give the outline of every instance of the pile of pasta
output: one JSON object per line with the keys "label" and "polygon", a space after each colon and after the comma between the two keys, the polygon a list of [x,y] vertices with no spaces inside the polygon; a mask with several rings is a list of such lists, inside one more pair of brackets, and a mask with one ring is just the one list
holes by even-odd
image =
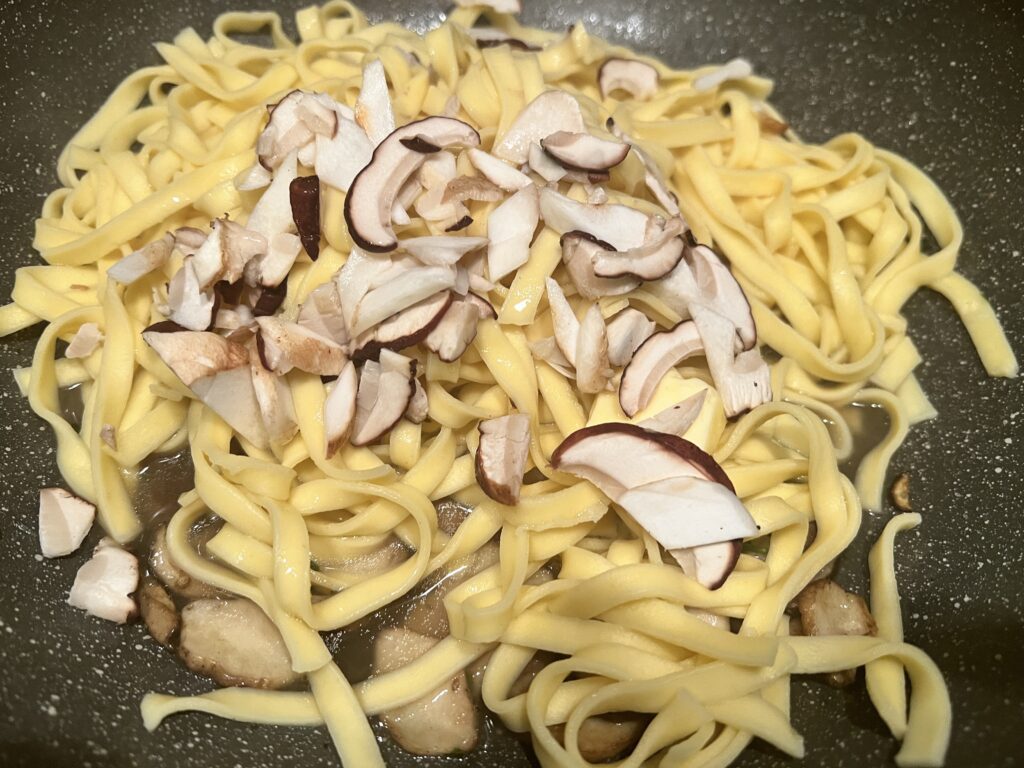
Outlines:
{"label": "pile of pasta", "polygon": [[[880,509],[888,461],[914,423],[936,416],[913,372],[921,360],[900,310],[917,288],[930,287],[947,297],[964,322],[990,375],[1015,376],[1016,362],[989,304],[954,268],[962,237],[961,224],[942,194],[920,169],[850,133],[818,146],[762,129],[771,83],[754,75],[697,90],[695,79],[716,69],[677,70],[591,36],[579,23],[566,34],[532,29],[484,8],[455,8],[443,24],[421,36],[392,23],[369,24],[357,7],[337,1],[298,12],[296,44],[273,13],[229,13],[218,18],[208,41],[189,28],[157,49],[165,62],[130,75],[63,151],[58,168],[62,187],[46,199],[34,241],[46,264],[19,269],[11,303],[0,310],[0,334],[45,323],[31,367],[15,372],[33,410],[53,426],[60,470],[74,492],[96,504],[103,527],[117,542],[130,543],[143,529],[132,499],[138,466],[149,456],[189,447],[195,480],[167,528],[168,551],[188,575],[259,605],[282,633],[295,670],[308,676],[308,691],[218,690],[190,698],[149,694],[142,705],[150,729],[171,713],[193,709],[243,721],[327,727],[345,766],[384,765],[367,717],[418,699],[487,653],[483,701],[512,731],[529,732],[542,765],[585,765],[575,741],[584,719],[601,713],[640,712],[652,718],[624,765],[725,766],[757,737],[796,757],[805,749],[790,723],[790,676],[865,666],[869,696],[897,740],[900,765],[941,765],[950,733],[950,703],[941,675],[926,653],[904,642],[893,563],[894,536],[921,521],[915,513],[892,517],[869,557],[875,637],[789,637],[786,605],[858,535],[863,508]],[[774,400],[730,422],[700,362],[671,372],[648,409],[653,412],[703,389],[709,394],[687,437],[719,461],[766,539],[766,555],[744,554],[721,589],[702,588],[589,483],[557,473],[524,486],[520,504],[505,507],[479,493],[467,444],[479,421],[517,411],[535,416],[537,456],[546,461],[566,436],[609,411],[608,395],[587,395],[529,351],[550,324],[543,286],[560,265],[557,237],[489,295],[499,318],[482,322],[472,347],[453,365],[419,352],[428,384],[429,415],[422,425],[402,424],[382,444],[325,454],[321,377],[295,370],[286,375],[300,430],[287,444],[237,453],[232,429],[193,396],[142,341],[141,330],[162,319],[152,297],[175,264],[125,288],[105,276],[117,260],[178,227],[200,227],[224,216],[244,222],[252,200],[233,181],[252,165],[268,106],[298,87],[354,104],[365,63],[378,58],[386,68],[397,124],[444,112],[457,99],[458,117],[477,128],[487,149],[529,101],[548,88],[565,89],[603,119],[609,117],[671,171],[670,183],[697,241],[717,244],[749,299],[760,342],[771,351]],[[344,628],[404,596],[430,574],[498,537],[501,561],[455,588],[445,601],[452,633],[408,666],[353,684],[340,672],[320,634]],[[335,273],[352,249],[343,214],[344,192],[323,189],[323,249],[316,263],[302,255],[289,274],[285,316]],[[339,584],[310,566],[319,556],[358,557],[391,537],[398,536],[414,554],[393,569],[359,583]],[[607,57],[642,58],[660,73],[657,94],[645,100],[602,98],[596,69]],[[838,470],[854,444],[844,409],[854,402],[882,407],[889,430],[863,460],[852,482]],[[103,344],[84,359],[56,358],[56,347],[88,322],[99,326]],[[472,511],[451,537],[440,531],[433,502],[448,497],[471,501]],[[538,650],[559,654],[522,694],[510,695],[513,684]],[[203,556],[188,543],[191,526],[210,514],[224,522]],[[623,298],[665,328],[681,318],[640,291]],[[79,384],[85,405],[80,430],[64,420],[58,392]],[[528,45],[481,46],[465,31],[484,23]],[[739,632],[717,631],[686,609],[700,609],[739,621]],[[531,574],[557,558],[558,578],[528,585]],[[265,48],[242,39],[261,31],[271,40]],[[926,225],[939,249],[921,251]],[[548,729],[564,723],[563,741]],[[115,445],[101,433],[116,428]]]}

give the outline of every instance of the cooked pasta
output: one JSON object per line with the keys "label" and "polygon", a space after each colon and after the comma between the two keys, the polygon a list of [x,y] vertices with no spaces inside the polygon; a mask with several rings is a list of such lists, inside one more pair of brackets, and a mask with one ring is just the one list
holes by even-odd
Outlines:
{"label": "cooked pasta", "polygon": [[[138,467],[147,457],[188,447],[195,479],[166,528],[167,553],[191,579],[258,605],[281,634],[293,670],[309,683],[301,690],[224,689],[186,698],[150,693],[141,704],[147,729],[175,712],[198,711],[249,722],[327,727],[344,766],[384,765],[367,718],[414,703],[483,658],[482,703],[512,731],[529,732],[541,765],[587,765],[578,742],[588,717],[638,712],[646,725],[622,765],[727,766],[756,737],[797,758],[804,754],[803,738],[790,726],[790,676],[865,667],[869,695],[900,747],[898,765],[941,765],[950,735],[951,706],[940,672],[928,655],[904,642],[894,572],[894,535],[921,521],[911,514],[892,518],[871,554],[871,607],[878,631],[862,636],[790,636],[787,605],[858,536],[863,508],[880,511],[888,462],[914,423],[936,415],[913,372],[921,360],[901,308],[919,287],[946,295],[965,324],[990,376],[1015,376],[1017,364],[992,309],[955,267],[963,230],[946,198],[920,169],[851,133],[817,146],[799,141],[767,103],[771,82],[744,72],[718,76],[718,66],[680,71],[590,35],[580,23],[564,34],[519,26],[514,17],[480,7],[457,7],[442,25],[420,36],[393,23],[370,24],[356,6],[338,0],[297,13],[298,43],[288,38],[276,13],[227,13],[206,41],[192,28],[157,46],[164,63],[131,74],[68,144],[57,165],[62,186],[45,201],[34,243],[46,264],[19,269],[10,304],[0,310],[0,334],[45,323],[31,367],[15,372],[31,407],[54,428],[59,468],[72,492],[95,504],[106,534],[126,546],[144,534],[133,496]],[[665,331],[687,318],[650,280],[593,300],[575,288],[553,224],[527,233],[528,259],[503,275],[476,271],[466,277],[496,312],[478,322],[472,344],[454,361],[419,343],[405,350],[423,376],[424,418],[404,417],[375,440],[334,445],[327,410],[346,373],[333,383],[301,365],[271,374],[273,390],[293,404],[294,435],[261,441],[226,421],[142,334],[169,318],[167,288],[191,255],[180,248],[127,285],[107,275],[123,259],[185,227],[210,232],[212,219],[247,225],[263,193],[241,180],[265,173],[264,185],[286,173],[257,162],[271,106],[296,91],[327,95],[353,113],[373,146],[376,114],[359,112],[371,66],[383,66],[394,126],[441,115],[470,125],[484,151],[501,144],[529,104],[552,89],[576,99],[590,133],[635,150],[608,174],[560,171],[552,185],[577,204],[626,206],[665,223],[675,202],[693,243],[714,244],[748,300],[759,344],[770,352],[771,399],[735,419],[714,373],[701,355],[671,367],[631,417],[621,408],[619,373],[585,388],[584,363],[537,353],[557,330],[556,291],[584,328],[632,307]],[[702,397],[683,438],[713,456],[759,529],[722,585],[712,589],[681,569],[654,535],[591,482],[553,466],[553,453],[580,429],[610,422],[641,424],[694,395]],[[447,635],[415,660],[361,681],[345,679],[323,638],[402,600],[426,578],[497,540],[497,560],[447,592]],[[319,202],[318,259],[302,252],[289,266],[278,318],[289,321],[353,258],[373,259],[352,226],[352,195],[323,182]],[[478,480],[487,420],[522,414],[529,432],[521,496],[502,504]],[[853,453],[852,405],[880,406],[890,426],[849,480],[838,466]],[[599,83],[600,66],[610,60],[643,63],[653,90],[637,95]],[[330,567],[380,550],[396,538],[410,556],[368,576]],[[496,199],[463,198],[471,224],[448,237],[494,238]],[[409,199],[395,220],[401,240],[447,234]],[[71,342],[85,324],[95,324],[103,339],[80,359],[57,358],[58,342]],[[79,385],[85,406],[80,430],[66,421],[57,402],[61,388]],[[434,502],[452,498],[469,511],[456,529],[444,532]],[[203,519],[217,522],[216,534],[198,550],[189,533]],[[479,178],[471,153],[454,151],[459,177]],[[550,659],[522,692],[515,683],[545,653]],[[507,167],[539,185],[536,162]],[[654,172],[668,180],[662,195],[644,182]],[[733,621],[738,631],[716,629],[707,616]],[[267,48],[244,40],[256,31],[270,36]],[[380,353],[381,388],[391,359]],[[924,252],[925,226],[938,248]]]}

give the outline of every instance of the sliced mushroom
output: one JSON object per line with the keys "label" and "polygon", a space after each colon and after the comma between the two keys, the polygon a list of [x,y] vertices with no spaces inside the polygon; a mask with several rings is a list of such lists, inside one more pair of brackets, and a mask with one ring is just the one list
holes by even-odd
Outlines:
{"label": "sliced mushroom", "polygon": [[[590,716],[581,723],[577,736],[577,745],[582,758],[589,763],[607,763],[620,757],[632,748],[643,733],[648,718],[626,714],[622,716],[610,715]],[[550,730],[557,740],[564,741],[564,724],[550,726]]]}
{"label": "sliced mushroom", "polygon": [[467,254],[485,247],[489,243],[486,238],[462,236],[427,236],[402,240],[400,244],[402,250],[411,255],[426,265],[441,266],[449,266],[456,263]]}
{"label": "sliced mushroom", "polygon": [[343,348],[350,342],[341,305],[341,299],[335,280],[329,280],[312,291],[300,307],[296,320],[299,325],[320,336],[328,339]]}
{"label": "sliced mushroom", "polygon": [[594,262],[598,255],[606,251],[614,251],[614,247],[582,231],[570,231],[561,236],[561,243],[563,260],[573,282],[582,297],[590,299],[595,299],[605,296],[613,296],[625,294],[639,287],[640,280],[632,277],[610,278],[599,278],[594,271]]}
{"label": "sliced mushroom", "polygon": [[[447,755],[469,752],[475,748],[478,740],[477,715],[475,706],[470,696],[464,672],[460,672],[448,681],[418,700],[383,713],[381,717],[390,734],[403,749],[417,755]],[[383,674],[394,671],[410,663],[425,653],[436,644],[437,640],[402,628],[388,628],[379,633],[374,643],[373,664],[374,674]]]}
{"label": "sliced mushroom", "polygon": [[699,416],[707,396],[707,390],[702,390],[678,403],[638,423],[640,427],[653,431],[682,436],[693,424]]}
{"label": "sliced mushroom", "polygon": [[624,205],[615,204],[593,205],[577,202],[548,187],[540,191],[540,213],[545,223],[560,234],[572,232],[584,232],[599,240],[609,243],[617,250],[625,250],[641,246],[646,240],[648,217],[642,212]]}
{"label": "sliced mushroom", "polygon": [[565,377],[570,379],[575,378],[575,372],[571,363],[567,360],[553,337],[548,337],[529,344],[532,353],[536,358],[545,362]]}
{"label": "sliced mushroom", "polygon": [[213,599],[200,599],[189,604],[182,610],[178,653],[185,664],[195,672],[210,677],[223,686],[241,686],[268,689],[282,688],[295,682],[299,676],[292,669],[290,656],[278,629],[257,605],[248,600],[238,598],[225,600]]}
{"label": "sliced mushroom", "polygon": [[158,240],[152,242],[122,258],[107,271],[107,276],[114,281],[124,284],[132,284],[146,275],[164,266],[170,257],[174,244],[174,237],[168,233]]}
{"label": "sliced mushroom", "polygon": [[235,186],[239,191],[245,192],[258,190],[267,187],[273,180],[273,173],[258,162],[239,174],[234,180]]}
{"label": "sliced mushroom", "polygon": [[51,558],[60,557],[70,554],[78,549],[91,528],[95,517],[95,506],[61,488],[47,488],[40,490],[39,498],[38,527],[40,549],[44,557]]}
{"label": "sliced mushroom", "polygon": [[693,322],[699,332],[710,372],[721,397],[726,415],[731,418],[771,400],[772,394],[770,370],[756,348],[735,355],[736,327],[729,319],[701,305],[692,307]]}
{"label": "sliced mushroom", "polygon": [[150,635],[161,645],[169,647],[179,625],[179,616],[173,601],[170,596],[160,583],[151,578],[144,578],[142,582],[138,595],[141,617]]}
{"label": "sliced mushroom", "polygon": [[689,548],[672,549],[668,551],[679,564],[685,574],[707,588],[712,590],[720,588],[734,569],[742,551],[742,541],[732,540]]}
{"label": "sliced mushroom", "polygon": [[253,209],[245,227],[266,239],[267,251],[263,255],[250,261],[246,266],[246,280],[251,285],[276,286],[286,277],[301,249],[301,241],[292,233],[295,229],[291,198],[291,185],[297,177],[297,158],[290,154],[277,170],[274,180]]}
{"label": "sliced mushroom", "polygon": [[546,153],[539,143],[530,144],[528,155],[528,165],[530,170],[538,175],[549,184],[558,182],[566,178],[569,174],[569,170],[550,155]]}
{"label": "sliced mushroom", "polygon": [[253,259],[265,255],[269,247],[264,235],[225,219],[220,219],[213,222],[211,234],[187,261],[193,266],[200,289],[206,291],[221,281],[233,285],[242,277],[249,262]]}
{"label": "sliced mushroom", "polygon": [[509,505],[518,504],[530,443],[530,417],[525,414],[512,414],[481,421],[478,426],[480,440],[475,459],[475,472],[478,484],[489,497],[502,504]]}
{"label": "sliced mushroom", "polygon": [[264,287],[258,293],[256,300],[253,304],[252,312],[255,317],[264,317],[274,315],[281,306],[287,296],[287,278],[286,278],[276,285]]}
{"label": "sliced mushroom", "polygon": [[[351,317],[348,321],[350,333],[358,336],[396,314],[430,297],[454,287],[456,279],[455,268],[440,266],[423,266],[413,263],[395,264],[395,269],[389,273],[383,272],[371,283],[374,287],[358,300]],[[349,309],[354,305],[346,304],[343,287],[342,301],[344,309]]]}
{"label": "sliced mushroom", "polygon": [[753,68],[750,62],[741,58],[735,58],[715,70],[696,78],[693,82],[692,86],[695,91],[702,92],[713,90],[727,81],[746,78],[753,75]]}
{"label": "sliced mushroom", "polygon": [[166,526],[160,526],[153,536],[147,563],[150,571],[161,582],[175,593],[187,599],[203,598],[215,596],[218,592],[214,587],[193,578],[187,573],[176,565],[172,559],[166,542]]}
{"label": "sliced mushroom", "polygon": [[678,324],[671,330],[653,334],[638,347],[623,372],[619,388],[619,402],[623,411],[631,417],[647,406],[662,379],[668,371],[689,357],[701,353],[704,349],[702,338],[695,324],[689,320]]}
{"label": "sliced mushroom", "polygon": [[213,321],[213,314],[216,301],[212,291],[202,291],[192,257],[185,259],[181,267],[168,284],[166,305],[158,307],[171,321],[184,328],[195,331],[203,331],[209,328]]}
{"label": "sliced mushroom", "polygon": [[342,112],[342,105],[335,104],[335,109],[338,122],[338,129],[334,137],[316,136],[316,158],[313,166],[316,174],[323,183],[343,191],[348,191],[355,177],[371,160],[375,144],[368,138],[365,132],[352,118],[351,114],[347,116]]}
{"label": "sliced mushroom", "polygon": [[441,203],[462,202],[469,200],[484,202],[497,202],[504,198],[503,190],[495,184],[484,178],[472,176],[459,176],[447,184],[441,199]]}
{"label": "sliced mushroom", "polygon": [[[496,542],[490,541],[471,553],[450,562],[442,573],[429,574],[426,580],[428,586],[426,592],[413,601],[403,623],[404,628],[431,637],[442,639],[451,633],[444,600],[453,589],[484,570],[498,563],[500,558],[500,548]],[[451,536],[472,510],[449,500],[437,502],[439,527]]]}
{"label": "sliced mushroom", "polygon": [[577,386],[584,393],[594,394],[608,389],[610,380],[614,372],[610,366],[608,355],[609,346],[606,326],[599,305],[595,303],[590,305],[579,325],[575,355],[575,362]]}
{"label": "sliced mushroom", "polygon": [[256,321],[259,326],[258,339],[260,357],[267,369],[283,374],[294,368],[319,375],[338,375],[347,360],[343,349],[332,341],[319,335],[296,323],[276,317],[259,317]]}
{"label": "sliced mushroom", "polygon": [[602,97],[607,98],[617,90],[623,91],[635,100],[648,100],[657,93],[659,85],[659,75],[656,68],[642,61],[618,58],[609,58],[601,66],[598,72],[598,82]]}
{"label": "sliced mushroom", "polygon": [[484,177],[499,187],[509,192],[515,192],[531,184],[531,179],[525,174],[505,162],[482,150],[476,148],[468,149],[468,158],[475,168],[482,173]]}
{"label": "sliced mushroom", "polygon": [[414,393],[404,414],[404,418],[414,424],[420,424],[427,419],[429,411],[429,402],[426,390],[417,378],[414,382]]}
{"label": "sliced mushroom", "polygon": [[[460,200],[446,199],[446,195],[449,185],[457,180],[458,176],[457,162],[454,153],[433,149],[421,166],[416,184],[423,189],[423,193],[416,198],[413,206],[418,216],[428,222],[435,224],[437,229],[448,231],[456,231],[472,221],[468,209]],[[403,189],[409,189],[415,182],[409,181]]]}
{"label": "sliced mushroom", "polygon": [[680,216],[680,211],[676,195],[671,190],[668,182],[661,169],[652,157],[624,132],[618,128],[613,119],[609,118],[606,125],[612,134],[631,145],[632,149],[640,160],[645,170],[645,184],[655,199],[666,211],[671,216]]}
{"label": "sliced mushroom", "polygon": [[[873,636],[877,634],[877,626],[863,598],[842,588],[839,584],[827,578],[813,581],[801,591],[796,600],[799,612],[802,634],[812,636]],[[826,676],[826,680],[834,687],[844,687],[853,683],[856,675],[856,669],[836,671]]]}
{"label": "sliced mushroom", "polygon": [[670,220],[662,230],[653,232],[649,241],[638,247],[623,252],[603,251],[596,253],[593,260],[594,272],[598,277],[607,278],[633,277],[642,280],[657,280],[670,273],[683,257],[687,245],[681,236],[685,227],[680,219],[675,218]]}
{"label": "sliced mushroom", "polygon": [[608,351],[608,361],[612,366],[619,367],[628,364],[641,344],[654,333],[656,326],[644,313],[632,308],[626,308],[615,315],[607,325]]}
{"label": "sliced mushroom", "polygon": [[129,596],[137,589],[139,577],[138,562],[135,556],[116,545],[111,539],[104,538],[97,545],[90,560],[81,566],[78,570],[67,601],[70,606],[84,610],[91,615],[117,623],[125,623],[137,614],[136,602]]}
{"label": "sliced mushroom", "polygon": [[319,95],[296,90],[288,94],[277,104],[270,107],[268,123],[257,142],[257,152],[260,164],[269,171],[277,169],[291,153],[298,153],[311,144],[318,135],[333,136],[338,128],[335,114]]}
{"label": "sliced mushroom", "polygon": [[386,433],[400,420],[407,409],[415,392],[415,361],[384,348],[380,355],[380,362],[368,361],[364,364],[358,387],[355,418],[351,441],[353,445],[360,446],[373,443]]}
{"label": "sliced mushroom", "polygon": [[538,202],[537,188],[531,185],[517,192],[491,212],[487,222],[488,241],[488,278],[495,283],[524,264],[529,258],[529,250],[539,219],[540,212]]}
{"label": "sliced mushroom", "polygon": [[78,329],[65,350],[65,359],[80,359],[88,357],[100,346],[104,338],[96,323],[83,323]]}
{"label": "sliced mushroom", "polygon": [[756,329],[750,305],[741,287],[732,273],[716,252],[704,245],[699,245],[690,250],[688,257],[693,275],[704,302],[708,303],[717,313],[729,319],[734,325],[744,350],[750,350],[756,345],[757,339]]}
{"label": "sliced mushroom", "polygon": [[324,406],[323,420],[326,440],[325,455],[330,459],[348,439],[354,423],[356,408],[356,401],[359,381],[354,363],[349,360],[338,377],[328,388]]}
{"label": "sliced mushroom", "polygon": [[250,348],[250,366],[255,396],[269,441],[273,445],[282,445],[291,439],[297,431],[296,417],[290,387],[285,379],[265,369],[253,342]]}
{"label": "sliced mushroom", "polygon": [[549,277],[545,282],[556,342],[560,351],[568,362],[575,366],[580,330],[580,325],[572,308],[557,281]]}
{"label": "sliced mushroom", "polygon": [[315,175],[294,178],[290,186],[290,200],[293,222],[298,231],[301,243],[311,260],[316,261],[319,255],[321,230],[320,219],[320,179]]}
{"label": "sliced mushroom", "polygon": [[890,498],[894,507],[902,512],[911,512],[912,508],[910,494],[910,475],[907,473],[900,473],[894,480],[890,488]]}
{"label": "sliced mushroom", "polygon": [[365,132],[374,145],[378,145],[391,133],[395,130],[395,121],[385,72],[383,64],[378,58],[364,66],[362,84],[355,108],[355,121]]}
{"label": "sliced mushroom", "polygon": [[608,140],[583,132],[574,132],[558,131],[543,138],[540,143],[544,150],[560,164],[567,169],[588,172],[597,172],[606,171],[622,162],[629,151],[629,145],[616,140]]}
{"label": "sliced mushroom", "polygon": [[398,351],[418,343],[426,338],[439,324],[451,305],[454,298],[452,291],[443,291],[425,299],[395,314],[371,330],[361,335],[356,341],[352,356],[356,360],[376,359],[383,348]]}
{"label": "sliced mushroom", "polygon": [[442,148],[456,145],[473,147],[479,144],[479,134],[467,124],[453,118],[430,117],[406,125],[394,131],[383,140],[374,152],[372,160],[354,179],[345,200],[345,216],[350,234],[357,245],[370,252],[384,253],[395,249],[398,243],[390,224],[390,216],[396,196],[405,183],[424,161],[427,156],[402,144],[403,139],[421,137],[435,147]]}
{"label": "sliced mushroom", "polygon": [[585,125],[579,103],[572,95],[560,90],[551,90],[543,93],[527,104],[509,127],[502,139],[492,148],[492,154],[501,159],[519,165],[525,163],[528,159],[530,145],[539,142],[548,136],[559,131],[574,133],[581,133],[585,131]]}
{"label": "sliced mushroom", "polygon": [[470,293],[466,299],[459,299],[453,302],[439,322],[425,339],[426,347],[436,353],[443,362],[453,362],[461,357],[475,338],[478,324],[481,319],[482,308],[470,298],[474,295]]}

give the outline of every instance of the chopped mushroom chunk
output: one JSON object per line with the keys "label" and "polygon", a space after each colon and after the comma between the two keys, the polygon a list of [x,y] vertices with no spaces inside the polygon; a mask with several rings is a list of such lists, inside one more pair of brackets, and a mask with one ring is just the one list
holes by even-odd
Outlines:
{"label": "chopped mushroom chunk", "polygon": [[[801,623],[802,634],[810,636],[832,636],[839,635],[850,636],[877,635],[877,627],[864,599],[854,593],[848,592],[835,582],[827,578],[813,581],[805,587],[797,597],[796,601]],[[834,671],[825,677],[833,687],[845,687],[855,680],[856,669]]]}
{"label": "chopped mushroom chunk", "polygon": [[415,393],[415,376],[416,362],[384,348],[380,355],[380,362],[368,361],[363,366],[358,386],[355,417],[351,440],[352,444],[358,446],[367,445],[376,441],[389,431],[403,416]]}
{"label": "chopped mushroom chunk", "polygon": [[88,357],[100,346],[104,338],[96,323],[83,323],[78,329],[65,351],[65,359],[80,359]]}
{"label": "chopped mushroom chunk", "polygon": [[174,237],[169,233],[160,239],[147,244],[140,249],[122,258],[107,271],[107,277],[123,284],[132,284],[146,275],[162,267],[168,260],[174,247]]}
{"label": "chopped mushroom chunk", "polygon": [[161,645],[169,647],[172,639],[179,626],[179,618],[177,610],[171,597],[160,583],[151,578],[144,578],[138,595],[141,617],[150,635]]}
{"label": "chopped mushroom chunk", "polygon": [[610,96],[617,90],[622,91],[637,100],[648,100],[657,93],[659,82],[658,70],[653,66],[643,61],[615,58],[609,58],[601,66],[598,73],[598,79],[601,95],[606,98]]}
{"label": "chopped mushroom chunk", "polygon": [[166,541],[166,527],[162,526],[155,533],[148,560],[149,569],[161,582],[178,595],[190,599],[212,597],[218,593],[216,588],[193,578],[173,562]]}
{"label": "chopped mushroom chunk", "polygon": [[629,151],[629,145],[617,140],[608,140],[586,133],[575,133],[563,131],[558,131],[541,139],[540,145],[554,160],[567,169],[587,172],[592,171],[606,171],[622,162]]}
{"label": "chopped mushroom chunk", "polygon": [[690,321],[683,321],[670,330],[652,334],[636,349],[624,370],[619,387],[619,402],[624,412],[631,417],[647,406],[667,372],[684,360],[703,351],[703,343],[696,325]]}
{"label": "chopped mushroom chunk", "polygon": [[41,551],[44,557],[53,558],[70,554],[78,549],[91,528],[95,517],[95,506],[61,488],[49,488],[40,490],[39,500],[38,531]]}
{"label": "chopped mushroom chunk", "polygon": [[530,247],[540,216],[537,188],[531,185],[520,190],[499,205],[490,215],[487,222],[488,248],[488,277],[493,282],[497,282],[526,263],[529,258]]}
{"label": "chopped mushroom chunk", "polygon": [[378,59],[374,59],[364,67],[362,84],[354,112],[356,122],[365,132],[374,145],[379,145],[395,128],[395,121],[383,63]]}
{"label": "chopped mushroom chunk", "polygon": [[518,504],[526,463],[529,455],[530,437],[530,418],[525,414],[512,414],[506,416],[484,420],[479,423],[480,440],[475,459],[475,471],[477,480],[481,488],[489,497],[502,504],[513,505]]}
{"label": "chopped mushroom chunk", "polygon": [[492,154],[501,159],[520,165],[528,161],[530,146],[559,131],[574,133],[584,133],[585,125],[579,103],[572,95],[560,90],[551,90],[543,93],[527,104],[509,127],[505,134],[492,150]]}
{"label": "chopped mushroom chunk", "polygon": [[338,375],[347,360],[343,349],[332,341],[321,336],[296,323],[283,320],[278,317],[259,317],[256,321],[260,329],[257,338],[260,345],[260,357],[267,369],[283,374],[295,368],[320,375]]}
{"label": "chopped mushroom chunk", "polygon": [[902,512],[908,512],[912,511],[910,495],[910,475],[906,473],[901,473],[895,478],[890,489],[890,495],[893,505]]}
{"label": "chopped mushroom chunk", "polygon": [[137,589],[139,577],[138,561],[133,555],[116,545],[111,539],[103,538],[93,552],[92,558],[80,567],[77,573],[67,601],[69,605],[85,610],[89,614],[117,623],[125,623],[137,614],[136,604],[130,595]]}

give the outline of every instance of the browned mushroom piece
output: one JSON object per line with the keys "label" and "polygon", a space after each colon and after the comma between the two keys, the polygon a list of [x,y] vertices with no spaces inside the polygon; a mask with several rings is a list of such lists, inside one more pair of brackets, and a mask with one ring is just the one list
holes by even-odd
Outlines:
{"label": "browned mushroom piece", "polygon": [[[802,634],[809,636],[873,636],[877,634],[877,626],[863,598],[842,588],[839,584],[827,578],[813,581],[798,595],[796,602],[800,617]],[[857,670],[839,670],[826,676],[827,683],[836,687],[843,687],[853,683]]]}
{"label": "browned mushroom piece", "polygon": [[[587,717],[578,730],[577,743],[582,758],[590,763],[607,763],[622,757],[636,744],[650,718],[630,712]],[[559,742],[564,742],[565,730],[564,723],[550,727],[551,732]]]}
{"label": "browned mushroom piece", "polygon": [[907,473],[901,473],[894,480],[890,488],[890,497],[893,504],[896,508],[902,512],[911,512],[912,510],[910,495],[910,475]]}
{"label": "browned mushroom piece", "polygon": [[194,579],[174,563],[169,552],[166,540],[166,527],[161,527],[155,532],[148,559],[149,569],[157,579],[174,592],[182,597],[190,599],[212,597],[219,593],[217,589],[203,582]]}
{"label": "browned mushroom piece", "polygon": [[447,566],[442,573],[427,577],[434,582],[421,596],[412,602],[404,622],[405,627],[420,634],[439,639],[446,637],[449,633],[449,621],[443,601],[451,591],[461,584],[499,561],[499,549],[497,543],[489,542],[478,550],[454,561]]}
{"label": "browned mushroom piece", "polygon": [[148,577],[144,579],[137,595],[142,619],[150,635],[161,645],[169,647],[172,639],[179,626],[179,615],[172,599],[165,588],[155,579]]}

